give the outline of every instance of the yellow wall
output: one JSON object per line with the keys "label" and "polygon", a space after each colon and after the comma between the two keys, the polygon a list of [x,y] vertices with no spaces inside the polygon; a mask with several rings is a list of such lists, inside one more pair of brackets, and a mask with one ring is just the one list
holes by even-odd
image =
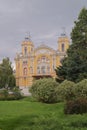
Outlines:
{"label": "yellow wall", "polygon": [[[38,49],[34,49],[34,45],[33,45],[32,41],[28,40],[27,42],[26,40],[22,42],[21,47],[22,45],[22,52],[16,55],[15,59],[16,69],[16,85],[22,87],[22,86],[24,87],[28,87],[32,85],[33,81],[33,76],[41,75],[43,74],[37,74],[37,66],[39,65],[38,60],[39,59],[40,59],[44,56],[49,59],[49,63],[46,60],[46,64],[49,64],[50,65],[50,75],[55,78],[56,76],[55,72],[53,68],[54,65],[55,67],[55,68],[61,65],[60,61],[62,57],[63,58],[66,54],[66,52],[69,47],[69,40],[67,36],[62,37],[62,36],[58,38],[58,49],[57,51],[52,49],[49,47],[44,46],[40,48],[39,46]],[[27,67],[27,75],[24,75],[23,71],[25,67],[26,69]],[[63,43],[65,47],[64,50],[66,51],[62,52],[62,43]],[[27,53],[25,56],[24,48],[27,47]],[[25,65],[22,63],[25,61],[27,61],[27,64]],[[33,73],[31,73],[31,66],[33,70]],[[42,52],[45,50],[47,52]],[[39,64],[43,64],[43,62],[41,61],[42,63]],[[45,75],[48,75],[46,72]],[[44,63],[45,65],[45,62]]]}

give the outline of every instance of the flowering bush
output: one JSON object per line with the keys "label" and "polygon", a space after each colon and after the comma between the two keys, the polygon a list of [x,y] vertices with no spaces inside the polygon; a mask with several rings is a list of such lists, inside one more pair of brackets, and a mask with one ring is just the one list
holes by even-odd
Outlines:
{"label": "flowering bush", "polygon": [[50,78],[43,78],[45,79],[36,80],[33,84],[30,90],[30,92],[31,92],[33,97],[34,97],[39,101],[47,103],[53,103],[57,102],[57,97],[56,88],[58,87],[59,83],[57,83],[54,79]]}
{"label": "flowering bush", "polygon": [[73,99],[75,96],[75,88],[74,90],[75,83],[67,80],[64,81],[58,86],[56,92],[57,90],[58,96],[57,94],[58,98],[60,97],[62,101],[67,100]]}
{"label": "flowering bush", "polygon": [[75,94],[77,98],[80,97],[87,98],[87,79],[85,79],[81,81],[75,85]]}

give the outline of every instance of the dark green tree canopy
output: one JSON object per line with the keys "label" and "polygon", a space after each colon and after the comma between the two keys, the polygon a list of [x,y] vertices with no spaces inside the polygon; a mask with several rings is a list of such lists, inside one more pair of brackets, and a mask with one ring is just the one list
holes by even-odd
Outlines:
{"label": "dark green tree canopy", "polygon": [[72,42],[72,43],[69,48],[67,52],[67,58],[64,59],[62,63],[62,66],[61,66],[56,69],[56,73],[58,77],[57,78],[60,82],[66,79],[69,80],[76,82],[77,82],[85,78],[87,78],[87,9],[85,8],[83,8],[80,13],[78,17],[77,21],[75,21],[75,25],[73,29],[72,30],[71,36]]}
{"label": "dark green tree canopy", "polygon": [[11,88],[15,87],[15,78],[13,74],[13,71],[10,60],[8,59],[10,58],[4,58],[2,61],[1,65],[0,63],[0,88],[4,88],[7,87]]}

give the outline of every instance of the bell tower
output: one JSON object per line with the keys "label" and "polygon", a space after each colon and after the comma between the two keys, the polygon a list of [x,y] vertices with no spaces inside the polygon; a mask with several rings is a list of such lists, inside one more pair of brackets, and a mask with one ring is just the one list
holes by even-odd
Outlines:
{"label": "bell tower", "polygon": [[25,39],[22,43],[22,53],[23,55],[27,55],[33,51],[34,47],[32,40],[31,42],[31,37],[29,36],[30,37],[25,37]]}
{"label": "bell tower", "polygon": [[69,47],[69,43],[70,43],[69,39],[66,34],[64,30],[63,34],[62,32],[61,35],[58,39],[58,51],[61,52],[66,52]]}

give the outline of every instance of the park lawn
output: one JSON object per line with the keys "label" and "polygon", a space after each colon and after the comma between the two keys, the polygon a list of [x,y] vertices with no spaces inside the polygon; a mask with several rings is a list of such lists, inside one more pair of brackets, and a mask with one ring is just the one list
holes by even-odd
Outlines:
{"label": "park lawn", "polygon": [[0,101],[0,130],[87,130],[87,114],[80,115],[65,115],[63,111],[64,107],[64,103],[49,104],[45,104],[43,103],[25,100],[21,100],[17,101]]}

